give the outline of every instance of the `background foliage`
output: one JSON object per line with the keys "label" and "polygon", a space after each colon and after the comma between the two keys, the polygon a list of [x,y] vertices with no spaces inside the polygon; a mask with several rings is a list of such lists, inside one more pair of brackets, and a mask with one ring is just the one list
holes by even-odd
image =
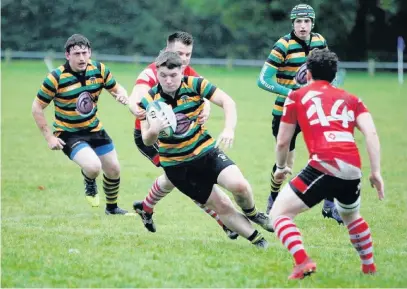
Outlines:
{"label": "background foliage", "polygon": [[37,51],[50,50],[61,51],[65,41],[72,33],[82,33],[91,40],[94,50],[101,53],[122,54],[129,55],[138,54],[155,56],[165,44],[164,40],[167,34],[178,29],[188,31],[195,36],[196,42],[194,56],[199,57],[265,59],[274,41],[291,30],[289,13],[293,6],[300,3],[309,3],[315,8],[317,17],[315,31],[321,33],[328,41],[329,46],[337,52],[342,60],[365,60],[369,57],[374,57],[378,60],[396,61],[396,37],[402,34],[406,38],[407,15],[407,1],[399,0],[289,0],[285,1],[273,0],[173,0],[160,1],[156,0],[103,0],[85,0],[81,1],[67,0],[46,1],[42,0],[5,0],[1,2],[2,12],[1,24],[2,28],[2,49],[10,48],[14,50]]}

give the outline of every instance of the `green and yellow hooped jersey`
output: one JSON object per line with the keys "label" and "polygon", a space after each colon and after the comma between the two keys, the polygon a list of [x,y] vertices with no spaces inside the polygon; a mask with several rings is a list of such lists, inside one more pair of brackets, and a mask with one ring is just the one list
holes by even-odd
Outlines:
{"label": "green and yellow hooped jersey", "polygon": [[[278,39],[273,47],[267,59],[266,64],[276,69],[277,71],[276,77],[277,83],[290,89],[297,89],[300,87],[295,80],[295,76],[300,67],[306,62],[307,57],[312,50],[316,48],[321,49],[328,47],[326,41],[319,33],[311,33],[310,40],[304,41],[300,39],[292,32]],[[282,95],[278,95],[273,110],[273,115],[282,115],[284,103],[286,96]]]}
{"label": "green and yellow hooped jersey", "polygon": [[97,104],[99,96],[103,89],[112,90],[117,84],[109,69],[102,63],[90,60],[85,71],[82,73],[73,72],[68,63],[60,66],[48,74],[37,94],[36,100],[44,104],[48,104],[53,100],[55,107],[55,120],[53,124],[55,131],[62,131],[75,132],[87,130],[93,132],[103,129],[102,125],[97,116]]}

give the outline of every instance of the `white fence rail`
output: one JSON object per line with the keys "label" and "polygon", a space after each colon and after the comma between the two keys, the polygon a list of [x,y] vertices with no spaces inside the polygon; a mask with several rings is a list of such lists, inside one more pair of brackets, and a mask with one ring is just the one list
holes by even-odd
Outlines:
{"label": "white fence rail", "polygon": [[[226,59],[204,58],[193,58],[191,62],[193,64],[199,65],[220,66],[230,66],[253,67],[260,67],[264,64],[264,60],[244,59]],[[64,53],[60,53],[37,51],[30,52],[28,51],[23,51],[1,50],[1,58],[8,60],[13,59],[44,59],[45,57],[49,57],[53,59],[65,59]],[[340,62],[339,66],[343,69],[358,69],[362,70],[375,69],[398,70],[398,62],[377,62],[371,61],[369,62]],[[130,63],[150,63],[154,61],[155,56],[142,56],[138,55],[128,56],[93,53],[94,58],[100,61],[106,61]],[[407,69],[407,63],[403,63],[403,69]]]}

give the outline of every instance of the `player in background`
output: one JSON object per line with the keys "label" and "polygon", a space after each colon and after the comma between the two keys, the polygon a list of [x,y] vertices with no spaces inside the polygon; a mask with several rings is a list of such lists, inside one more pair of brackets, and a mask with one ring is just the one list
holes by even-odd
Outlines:
{"label": "player in background", "polygon": [[[257,83],[259,87],[270,92],[277,94],[273,110],[272,131],[275,138],[277,136],[285,99],[291,92],[306,84],[306,77],[298,77],[297,73],[301,75],[305,76],[305,63],[308,56],[311,51],[316,48],[320,49],[328,47],[326,41],[322,35],[312,32],[315,22],[315,14],[314,9],[310,6],[305,4],[296,5],[292,10],[290,17],[293,29],[290,33],[280,38],[274,45],[262,69]],[[274,164],[271,174],[271,189],[266,212],[269,212],[281,188],[282,183],[275,180],[273,176],[277,166]],[[322,213],[324,217],[332,218],[341,223],[342,221],[335,207],[332,199],[327,199],[324,203]],[[288,160],[288,165],[291,169],[294,165],[296,137],[301,131],[298,125],[290,144],[290,150]]]}
{"label": "player in background", "polygon": [[380,159],[380,143],[371,114],[361,100],[348,92],[334,87],[331,83],[336,76],[338,59],[336,54],[326,49],[314,51],[307,60],[307,77],[309,85],[293,92],[286,98],[277,140],[276,153],[276,161],[277,169],[274,174],[275,180],[282,181],[291,170],[288,164],[288,156],[290,144],[298,123],[300,125],[309,154],[309,161],[306,167],[285,186],[277,198],[270,213],[276,235],[293,256],[296,265],[289,279],[300,279],[316,271],[316,264],[308,255],[303,246],[301,235],[293,220],[296,215],[313,207],[325,198],[330,197],[335,198],[335,204],[349,232],[350,240],[360,257],[362,265],[362,272],[366,274],[375,274],[376,268],[373,257],[373,245],[369,226],[359,212],[360,204],[361,180],[362,175],[360,154],[354,138],[354,132],[355,128],[359,129],[364,136],[370,163],[370,184],[376,189],[380,200],[384,199],[384,185],[381,174]]}
{"label": "player in background", "polygon": [[[148,91],[158,83],[156,63],[152,63],[139,74],[129,100],[129,108],[136,117],[135,123],[134,138],[136,144],[140,152],[150,160],[155,166],[160,167],[158,151],[158,143],[151,146],[147,146],[142,142],[140,121],[145,119],[145,110],[141,109],[138,104]],[[155,232],[156,228],[152,218],[154,207],[158,202],[174,189],[174,185],[168,179],[164,173],[155,180],[149,192],[143,201],[135,201],[134,208],[141,217],[146,228],[151,232]],[[183,64],[183,72],[185,76],[194,76],[199,77],[198,73],[189,65],[193,49],[193,36],[186,32],[179,31],[169,35],[167,39],[167,45],[164,51],[170,51],[175,52],[181,57]],[[227,228],[220,219],[216,212],[195,201],[196,204],[200,207],[208,214],[215,219],[230,239],[236,239],[239,235]],[[206,122],[209,116],[210,110],[210,102],[205,99],[205,106],[199,117],[199,123],[202,124]]]}
{"label": "player in background", "polygon": [[[220,148],[230,148],[234,139],[234,135],[237,119],[236,105],[232,98],[220,89],[216,87],[203,78],[183,76],[182,61],[176,52],[165,51],[158,56],[156,62],[158,81],[158,85],[152,88],[142,100],[140,104],[145,110],[151,102],[156,101],[164,102],[170,106],[178,119],[184,119],[186,130],[177,127],[174,135],[168,138],[158,137],[160,131],[170,124],[165,117],[157,117],[156,114],[151,114],[148,122],[144,120],[141,124],[143,141],[147,146],[158,142],[160,162],[169,180],[183,193],[191,198],[217,212],[223,223],[256,246],[264,249],[269,245],[258,231],[254,229],[250,221],[260,225],[265,229],[273,232],[269,217],[256,209],[251,187],[238,168]],[[223,109],[225,118],[224,129],[216,141],[212,138],[205,127],[196,121],[204,106],[204,97]],[[236,202],[242,209],[244,215],[238,212],[229,198],[216,184],[224,188],[232,193]]]}
{"label": "player in background", "polygon": [[[91,45],[87,38],[79,34],[74,34],[66,41],[65,48],[66,63],[51,71],[44,81],[32,105],[32,113],[36,123],[47,142],[50,149],[55,150],[61,150],[80,167],[84,178],[86,198],[92,207],[99,207],[99,198],[96,181],[96,177],[103,171],[103,187],[106,197],[106,214],[126,214],[127,211],[117,207],[117,201],[120,183],[120,167],[116,151],[112,141],[97,116],[97,103],[103,88],[107,90],[119,103],[126,105],[128,101],[127,93],[125,89],[117,83],[109,69],[102,63],[91,60]],[[54,132],[52,134],[45,117],[43,110],[54,100],[55,110]]]}

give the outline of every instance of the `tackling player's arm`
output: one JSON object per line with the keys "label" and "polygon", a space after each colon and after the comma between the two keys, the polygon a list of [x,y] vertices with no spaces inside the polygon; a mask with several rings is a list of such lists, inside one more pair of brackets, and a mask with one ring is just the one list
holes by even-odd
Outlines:
{"label": "tackling player's arm", "polygon": [[381,167],[380,163],[381,159],[380,152],[380,143],[379,139],[373,119],[371,115],[361,101],[359,103],[359,112],[356,112],[356,120],[357,128],[361,131],[364,136],[367,150],[369,158],[370,164],[371,173],[369,178],[372,186],[376,188],[380,199],[384,199],[384,185],[383,180],[381,176]]}
{"label": "tackling player's arm", "polygon": [[274,175],[275,175],[276,179],[284,179],[287,173],[291,173],[291,169],[287,166],[287,162],[290,144],[291,140],[294,135],[297,123],[297,116],[294,98],[295,98],[294,92],[286,100],[284,106],[283,115],[280,124],[279,131],[277,136],[276,153],[276,163],[277,169]]}
{"label": "tackling player's arm", "polygon": [[285,39],[281,38],[275,43],[261,71],[259,77],[257,81],[257,85],[261,88],[267,91],[282,95],[287,96],[291,93],[291,89],[285,87],[277,83],[275,79],[275,76],[279,68],[284,63],[288,47],[288,43]]}
{"label": "tackling player's arm", "polygon": [[141,72],[137,78],[129,99],[129,109],[137,118],[141,120],[145,119],[146,112],[139,105],[143,97],[147,94],[149,90],[157,84],[157,80],[155,75],[153,71],[149,66]]}
{"label": "tackling player's arm", "polygon": [[139,120],[144,120],[146,116],[146,114],[145,110],[140,107],[139,103],[140,103],[143,96],[146,95],[151,87],[147,84],[143,84],[143,83],[138,84],[136,83],[129,98],[129,108],[132,114],[136,116]]}
{"label": "tackling player's arm", "polygon": [[65,144],[64,141],[54,136],[47,122],[44,112],[44,110],[54,98],[57,91],[58,84],[56,78],[51,72],[44,81],[34,100],[32,104],[32,114],[35,121],[37,125],[48,144],[49,148],[54,150],[58,149],[62,149]]}

